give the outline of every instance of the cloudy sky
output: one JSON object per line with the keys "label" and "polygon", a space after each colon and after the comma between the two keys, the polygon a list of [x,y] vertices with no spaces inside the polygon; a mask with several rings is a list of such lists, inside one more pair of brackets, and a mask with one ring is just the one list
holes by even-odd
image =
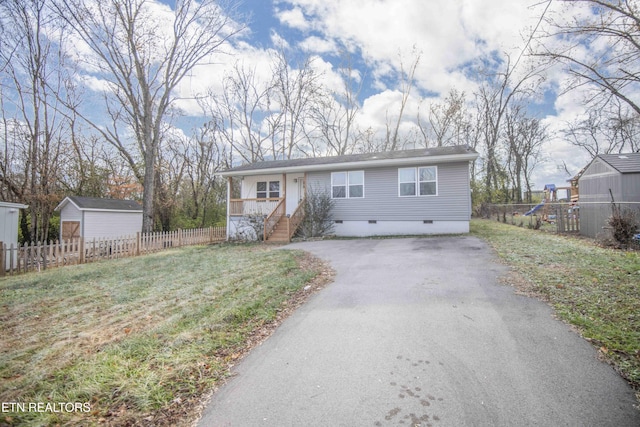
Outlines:
{"label": "cloudy sky", "polygon": [[[339,84],[335,69],[340,65],[340,51],[349,51],[362,82],[360,123],[373,127],[385,125],[387,111],[398,111],[393,105],[399,105],[398,77],[401,63],[407,67],[420,55],[415,77],[416,81],[415,102],[410,102],[404,117],[413,118],[419,105],[417,99],[445,97],[452,87],[471,95],[477,86],[474,74],[478,67],[506,53],[515,61],[520,57],[524,46],[548,5],[548,1],[530,0],[243,0],[238,11],[249,18],[243,37],[235,42],[227,66],[239,59],[260,71],[260,67],[267,67],[268,50],[281,43],[301,55],[317,56],[314,66],[321,70],[328,87]],[[557,138],[546,143],[543,162],[533,177],[537,188],[547,183],[564,185],[568,176],[557,167],[565,161],[573,174],[589,161],[588,155]],[[562,76],[549,75],[543,94],[539,94],[531,109],[553,129],[580,114],[579,93],[559,98],[553,92]],[[206,79],[198,78],[197,72],[189,83],[191,91],[213,83],[209,69]],[[215,74],[224,72],[225,64],[219,64]],[[525,72],[526,57],[517,64]],[[546,13],[553,13],[554,3]],[[270,70],[264,69],[265,76]]]}

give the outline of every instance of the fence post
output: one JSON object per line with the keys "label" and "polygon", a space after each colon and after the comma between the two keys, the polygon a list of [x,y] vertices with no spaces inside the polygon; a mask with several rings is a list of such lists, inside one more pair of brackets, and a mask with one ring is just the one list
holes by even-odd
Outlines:
{"label": "fence post", "polygon": [[136,234],[136,246],[135,255],[138,256],[140,255],[141,245],[141,232],[138,231]]}
{"label": "fence post", "polygon": [[179,228],[177,231],[178,237],[178,247],[181,247],[182,245],[182,229]]}
{"label": "fence post", "polygon": [[42,269],[46,271],[47,265],[47,251],[46,240],[42,242],[41,250],[40,248],[39,253],[39,258],[41,261]]}
{"label": "fence post", "polygon": [[5,265],[6,258],[5,255],[4,242],[0,241],[0,275],[1,277],[5,276],[6,272]]}
{"label": "fence post", "polygon": [[81,237],[79,243],[79,264],[84,264],[85,262],[85,253],[84,248],[85,244],[84,238]]}
{"label": "fence post", "polygon": [[12,275],[16,274],[16,270],[19,274],[19,259],[18,257],[19,253],[18,249],[19,249],[19,243],[17,248],[15,248],[15,256],[14,253],[14,245],[12,242],[9,247],[9,264],[8,269],[6,265],[5,266],[5,270],[6,268],[9,272],[11,276]]}

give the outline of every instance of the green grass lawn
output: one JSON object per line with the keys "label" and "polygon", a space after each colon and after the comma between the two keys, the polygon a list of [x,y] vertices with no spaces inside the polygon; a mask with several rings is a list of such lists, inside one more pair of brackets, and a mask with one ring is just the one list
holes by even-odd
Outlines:
{"label": "green grass lawn", "polygon": [[[191,247],[146,256],[57,269],[0,280],[0,332],[0,402],[89,404],[74,412],[0,412],[0,425],[87,425],[104,423],[114,425],[186,425],[194,416],[203,396],[229,374],[229,369],[245,351],[261,339],[300,298],[309,282],[326,275],[326,267],[301,252],[276,250],[268,245],[226,245]],[[640,254],[600,248],[588,241],[541,232],[485,220],[473,220],[470,231],[489,242],[503,260],[515,269],[510,282],[549,301],[562,319],[576,326],[631,383],[640,387]]]}
{"label": "green grass lawn", "polygon": [[28,412],[0,412],[0,425],[98,424],[104,422],[114,425],[136,424],[175,425],[178,419],[187,422],[200,398],[230,372],[230,367],[260,334],[305,292],[304,287],[323,270],[322,264],[301,252],[276,250],[266,245],[226,245],[183,248],[146,256],[57,269],[0,280],[1,329],[0,354],[0,402],[45,403],[90,403],[76,413]]}
{"label": "green grass lawn", "polygon": [[[590,240],[541,232],[499,223],[491,220],[472,220],[471,232],[489,242],[505,262],[512,266],[518,276],[525,279],[525,289],[541,296],[551,304],[560,318],[577,327],[581,334],[597,346],[603,358],[615,366],[622,376],[629,380],[636,389],[640,389],[640,253],[623,251],[598,247]],[[520,282],[514,275],[512,283]]]}

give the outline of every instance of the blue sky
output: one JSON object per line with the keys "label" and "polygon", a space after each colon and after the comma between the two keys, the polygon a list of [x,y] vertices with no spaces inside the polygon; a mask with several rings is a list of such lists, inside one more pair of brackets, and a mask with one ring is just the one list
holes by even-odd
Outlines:
{"label": "blue sky", "polygon": [[[308,0],[243,0],[238,8],[241,13],[250,16],[247,30],[240,43],[235,43],[228,64],[221,64],[212,76],[210,69],[200,77],[195,75],[190,83],[191,87],[200,88],[220,80],[226,69],[238,60],[258,69],[268,66],[268,51],[278,43],[285,43],[292,52],[302,57],[308,55],[316,57],[315,65],[323,74],[326,86],[337,85],[336,69],[339,65],[339,50],[348,50],[364,82],[360,98],[361,108],[359,114],[362,127],[383,128],[388,115],[398,110],[400,101],[399,80],[400,65],[409,66],[420,52],[420,60],[416,70],[414,92],[405,112],[406,119],[414,119],[419,108],[423,111],[429,106],[424,103],[444,98],[451,89],[465,92],[470,98],[478,86],[477,69],[482,66],[496,65],[496,59],[508,54],[514,60],[520,56],[526,40],[537,23],[547,3],[530,0],[353,0],[346,1]],[[571,94],[559,99],[555,93],[564,76],[553,69],[536,100],[532,100],[530,111],[555,130],[581,113],[580,94]],[[556,138],[546,143],[543,161],[534,177],[537,186],[543,187],[547,182],[562,185],[567,177],[558,168],[564,161],[572,172],[576,172],[590,160],[587,156],[561,139]],[[515,74],[526,71],[526,60],[522,59]]]}

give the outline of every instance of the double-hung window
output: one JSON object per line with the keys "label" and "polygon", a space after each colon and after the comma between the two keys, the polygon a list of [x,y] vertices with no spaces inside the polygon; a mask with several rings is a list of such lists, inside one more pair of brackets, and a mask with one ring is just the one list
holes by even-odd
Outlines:
{"label": "double-hung window", "polygon": [[343,198],[364,198],[364,171],[351,171],[347,172],[333,172],[331,175],[332,198],[336,199]]}
{"label": "double-hung window", "polygon": [[256,194],[256,198],[280,198],[279,185],[279,181],[270,181],[268,182],[257,182]]}
{"label": "double-hung window", "polygon": [[401,197],[430,196],[437,195],[437,166],[425,166],[427,167],[407,168],[400,168],[398,171],[399,195]]}

